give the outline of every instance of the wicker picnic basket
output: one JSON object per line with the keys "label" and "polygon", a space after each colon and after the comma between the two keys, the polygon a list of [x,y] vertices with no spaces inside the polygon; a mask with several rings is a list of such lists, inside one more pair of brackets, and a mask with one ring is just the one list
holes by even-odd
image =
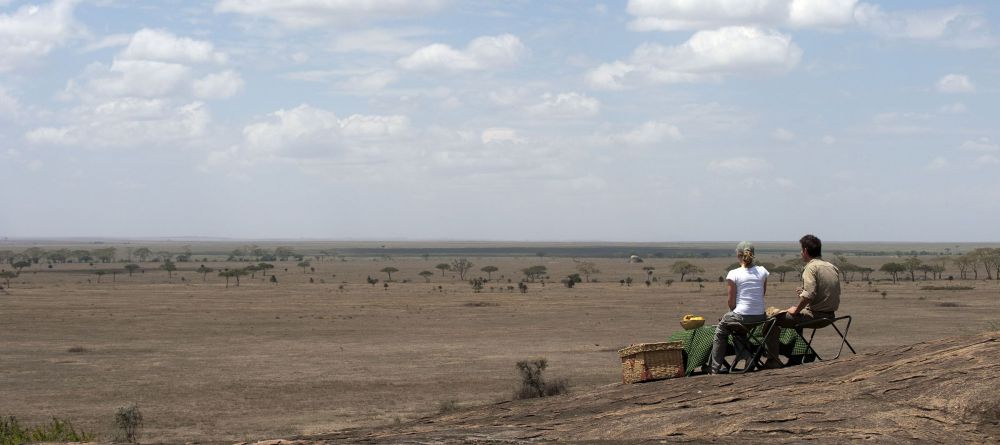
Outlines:
{"label": "wicker picnic basket", "polygon": [[674,342],[644,343],[631,345],[618,351],[622,361],[622,369],[623,383],[635,383],[683,376],[685,371],[683,360],[683,343],[679,341]]}

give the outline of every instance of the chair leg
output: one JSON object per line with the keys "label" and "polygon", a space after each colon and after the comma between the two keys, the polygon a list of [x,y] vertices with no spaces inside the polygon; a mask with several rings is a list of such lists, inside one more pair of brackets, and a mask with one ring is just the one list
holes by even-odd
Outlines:
{"label": "chair leg", "polygon": [[[856,354],[856,352],[851,344],[847,341],[847,337],[852,320],[851,316],[849,315],[843,317],[837,318],[832,325],[838,334],[842,337],[842,342],[837,354],[833,359],[837,359],[841,354],[845,343],[853,354]],[[836,326],[835,321],[843,319],[847,319],[847,324],[843,332]]]}

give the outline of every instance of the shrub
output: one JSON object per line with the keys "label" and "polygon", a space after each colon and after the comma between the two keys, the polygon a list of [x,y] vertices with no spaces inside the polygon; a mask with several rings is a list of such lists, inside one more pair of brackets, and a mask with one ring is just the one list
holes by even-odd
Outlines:
{"label": "shrub", "polygon": [[94,434],[76,430],[69,422],[54,417],[48,425],[22,426],[15,417],[11,416],[0,417],[0,444],[9,445],[18,445],[31,442],[90,442],[94,440]]}
{"label": "shrub", "polygon": [[73,346],[69,348],[68,348],[67,352],[72,353],[83,353],[88,351],[85,347],[79,346]]}
{"label": "shrub", "polygon": [[458,410],[459,408],[457,401],[453,400],[448,400],[442,401],[438,404],[438,413],[443,414],[450,413]]}
{"label": "shrub", "polygon": [[544,371],[547,367],[547,360],[543,358],[542,359],[526,360],[517,362],[516,367],[518,369],[521,379],[520,386],[514,395],[514,399],[523,399],[543,397],[558,395],[566,392],[568,388],[568,381],[565,379],[558,379],[553,382],[547,382],[544,378]]}
{"label": "shrub", "polygon": [[135,443],[143,422],[143,417],[136,403],[129,404],[118,408],[115,413],[115,423],[123,437],[118,438],[131,443]]}

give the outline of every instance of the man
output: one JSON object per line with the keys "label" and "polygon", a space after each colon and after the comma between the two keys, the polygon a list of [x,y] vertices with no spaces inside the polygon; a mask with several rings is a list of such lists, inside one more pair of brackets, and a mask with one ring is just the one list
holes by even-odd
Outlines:
{"label": "man", "polygon": [[[839,307],[841,290],[840,285],[840,272],[837,267],[821,258],[822,245],[820,239],[813,235],[809,234],[800,238],[801,256],[806,263],[802,274],[803,286],[797,289],[796,293],[799,299],[798,303],[776,317],[777,324],[782,327],[792,327],[797,324],[820,318],[834,318]],[[779,357],[779,329],[773,329],[766,340],[766,346],[768,358],[764,365],[765,370],[782,367]]]}

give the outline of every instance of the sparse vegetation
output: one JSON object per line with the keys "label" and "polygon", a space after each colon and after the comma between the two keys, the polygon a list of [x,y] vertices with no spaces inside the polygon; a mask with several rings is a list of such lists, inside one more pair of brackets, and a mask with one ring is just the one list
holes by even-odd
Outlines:
{"label": "sparse vegetation", "polygon": [[920,290],[941,291],[962,291],[973,290],[976,288],[972,286],[963,286],[959,285],[949,286],[935,286],[922,286]]}
{"label": "sparse vegetation", "polygon": [[543,358],[538,359],[518,361],[516,367],[520,376],[520,386],[514,395],[514,399],[525,399],[558,395],[566,392],[568,388],[568,381],[565,379],[557,379],[552,382],[547,382],[544,376],[544,372],[548,365],[547,360]]}
{"label": "sparse vegetation", "polygon": [[117,439],[131,443],[135,443],[141,430],[143,423],[143,416],[137,404],[131,403],[117,409],[114,417],[116,426],[120,435]]}
{"label": "sparse vegetation", "polygon": [[18,445],[27,443],[46,442],[92,442],[95,436],[91,433],[76,430],[69,421],[62,420],[55,417],[47,424],[32,426],[22,426],[18,420],[12,416],[0,417],[0,445]]}

